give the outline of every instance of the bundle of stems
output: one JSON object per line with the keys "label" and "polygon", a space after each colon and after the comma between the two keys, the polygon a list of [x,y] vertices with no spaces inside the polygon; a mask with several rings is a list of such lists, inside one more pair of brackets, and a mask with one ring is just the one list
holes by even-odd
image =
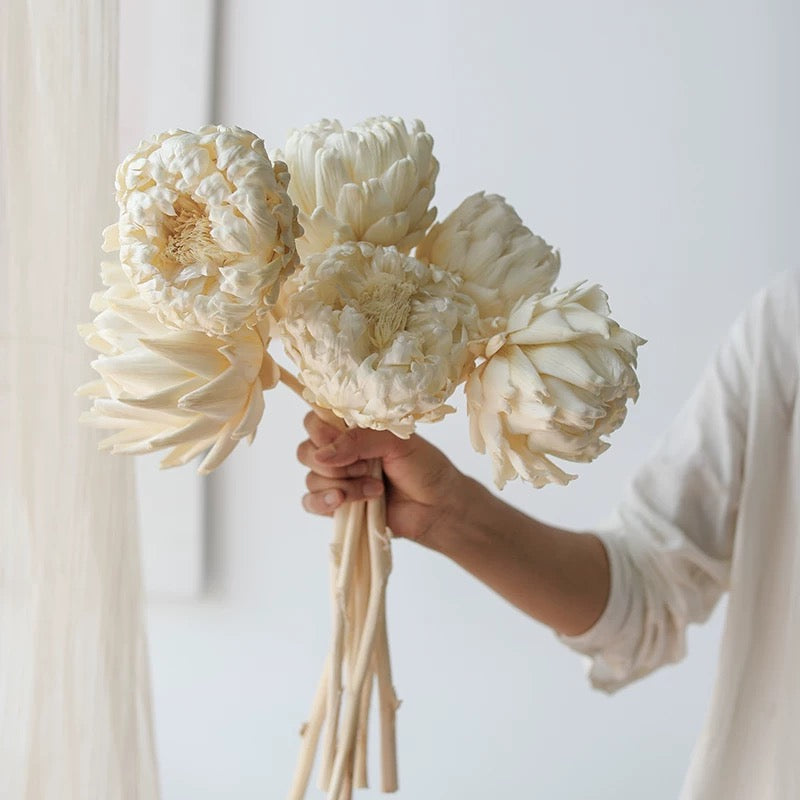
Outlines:
{"label": "bundle of stems", "polygon": [[[368,787],[367,764],[368,722],[373,689],[377,683],[379,706],[381,754],[381,790],[392,793],[398,789],[395,718],[399,703],[393,686],[386,619],[386,587],[392,564],[390,534],[386,526],[385,495],[376,498],[343,504],[334,512],[334,534],[330,548],[331,642],[308,720],[301,728],[301,747],[288,800],[302,800],[305,796],[316,755],[320,751],[318,787],[327,793],[328,800],[350,800],[354,788]],[[281,370],[281,380],[302,397],[302,385],[295,377]],[[314,409],[327,421],[344,430],[343,422],[328,412]],[[372,460],[369,475],[382,480],[381,460]]]}

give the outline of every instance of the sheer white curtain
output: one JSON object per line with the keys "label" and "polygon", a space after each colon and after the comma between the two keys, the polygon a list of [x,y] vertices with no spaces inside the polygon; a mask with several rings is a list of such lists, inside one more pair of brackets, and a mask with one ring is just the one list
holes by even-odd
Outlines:
{"label": "sheer white curtain", "polygon": [[117,0],[4,0],[0,5],[0,398],[0,792],[4,800],[134,800],[158,798],[138,545],[129,462],[96,453],[96,435],[76,422],[84,402],[72,396],[76,387],[89,378],[89,352],[76,334],[77,323],[89,320],[88,297],[97,284],[100,231],[114,216],[112,180],[117,148]]}

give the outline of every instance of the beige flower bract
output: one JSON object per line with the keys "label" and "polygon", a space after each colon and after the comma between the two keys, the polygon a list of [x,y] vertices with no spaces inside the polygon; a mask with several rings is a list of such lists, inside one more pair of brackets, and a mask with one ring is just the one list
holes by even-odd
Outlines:
{"label": "beige flower bract", "polygon": [[287,189],[289,177],[285,164],[269,160],[262,140],[249,132],[236,127],[206,126],[196,132],[170,131],[141,142],[117,169],[117,200],[120,210],[119,222],[106,230],[105,250],[120,250],[120,263],[145,303],[169,328],[225,335],[258,323],[275,301],[282,282],[298,263],[294,237],[301,233]]}
{"label": "beige flower bract", "polygon": [[443,270],[413,258],[392,247],[381,247],[361,242],[333,246],[326,252],[309,258],[305,266],[286,284],[286,314],[279,323],[285,348],[298,367],[310,401],[337,414],[352,426],[389,430],[402,437],[412,434],[416,423],[435,421],[454,409],[444,403],[464,377],[473,360],[469,350],[469,332],[476,324],[476,311],[471,300],[459,291],[459,281]]}
{"label": "beige flower bract", "polygon": [[489,340],[485,351],[486,361],[473,371],[465,384],[472,442],[475,449],[491,457],[495,481],[499,488],[518,475],[538,488],[548,483],[565,484],[575,477],[554,464],[553,458],[576,462],[590,462],[610,446],[603,437],[617,429],[625,419],[628,400],[637,400],[639,385],[635,371],[637,348],[645,341],[621,327],[610,318],[607,297],[599,286],[582,284],[567,290],[538,295],[519,301],[509,317],[506,330]]}
{"label": "beige flower bract", "polygon": [[286,160],[292,175],[290,194],[299,208],[299,219],[306,233],[296,243],[302,258],[327,250],[333,244],[351,241],[366,241],[377,245],[394,246],[405,253],[418,243],[435,218],[436,209],[429,207],[433,197],[439,166],[432,154],[433,139],[417,119],[408,126],[400,117],[373,117],[349,129],[344,129],[339,121],[323,120],[292,132],[288,138],[284,151],[276,155]]}
{"label": "beige flower bract", "polygon": [[101,354],[92,364],[101,378],[80,388],[79,393],[93,398],[93,406],[81,419],[97,427],[116,431],[102,441],[100,447],[114,453],[140,454],[169,448],[161,467],[179,466],[208,450],[198,469],[204,475],[219,466],[241,439],[252,441],[264,409],[263,389],[275,386],[279,378],[278,368],[267,354],[259,331],[245,327],[232,334],[218,337],[195,331],[170,331],[148,309],[116,262],[104,262],[102,272],[107,289],[92,296],[92,308],[97,314],[93,322],[79,329],[87,344]]}
{"label": "beige flower bract", "polygon": [[417,257],[434,263],[462,277],[464,281],[462,290],[474,299],[486,330],[499,327],[519,298],[550,290],[558,276],[560,267],[560,254],[524,225],[514,209],[500,196],[479,192],[467,198],[443,221],[434,225],[414,252]]}

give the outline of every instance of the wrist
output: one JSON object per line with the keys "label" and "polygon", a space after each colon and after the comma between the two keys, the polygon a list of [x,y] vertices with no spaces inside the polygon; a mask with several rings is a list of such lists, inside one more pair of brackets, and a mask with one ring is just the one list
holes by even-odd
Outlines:
{"label": "wrist", "polygon": [[478,481],[456,470],[451,488],[441,516],[429,532],[424,545],[452,559],[458,560],[458,552],[469,544],[485,530],[480,521],[496,500],[492,493]]}

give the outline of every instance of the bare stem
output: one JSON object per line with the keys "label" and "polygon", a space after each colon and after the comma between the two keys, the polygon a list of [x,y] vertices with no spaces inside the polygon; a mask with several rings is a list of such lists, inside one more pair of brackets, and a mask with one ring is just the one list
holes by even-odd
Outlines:
{"label": "bare stem", "polygon": [[383,792],[394,792],[398,790],[398,777],[395,717],[400,704],[392,682],[390,655],[384,603],[380,617],[375,646],[375,668],[378,684],[381,734],[381,787]]}
{"label": "bare stem", "polygon": [[[353,769],[354,785],[358,788],[368,788],[367,760],[368,752],[368,728],[375,662],[373,656],[362,690],[360,699]],[[370,587],[368,530],[364,518],[365,529],[360,540],[358,559],[359,570],[354,589],[355,603],[355,628],[359,635],[364,626]],[[355,665],[358,638],[354,636],[355,644],[351,652],[351,668]],[[352,668],[350,685],[353,684],[354,675]]]}
{"label": "bare stem", "polygon": [[318,783],[323,792],[328,790],[337,751],[337,734],[342,695],[342,674],[345,638],[347,590],[349,586],[358,536],[363,526],[364,502],[353,502],[339,507],[334,514],[335,526],[334,542],[331,547],[331,610],[332,614],[331,667],[327,698],[325,735],[323,739],[321,768]]}
{"label": "bare stem", "polygon": [[279,366],[280,377],[280,381],[290,389],[302,399],[306,400],[304,393],[304,387],[299,379],[287,370]]}
{"label": "bare stem", "polygon": [[[381,510],[381,505],[367,503],[371,582],[365,622],[360,641],[354,673],[354,682],[350,690],[343,720],[339,746],[337,750],[329,791],[328,800],[337,800],[347,772],[348,761],[353,749],[361,694],[373,654],[373,648],[382,610],[386,584],[391,567],[391,551]],[[380,470],[380,461],[376,468]]]}
{"label": "bare stem", "polygon": [[[279,366],[280,382],[285,385],[304,401],[309,402],[304,394],[304,387],[301,381],[290,372]],[[346,430],[346,426],[343,420],[335,415],[331,410],[321,408],[315,404],[309,403],[312,410],[326,422],[342,431]]]}
{"label": "bare stem", "polygon": [[[397,710],[400,704],[395,693],[392,678],[386,614],[386,599],[384,591],[374,646],[373,662],[378,684],[381,736],[381,787],[383,792],[395,792],[398,788],[397,756],[395,719]],[[375,527],[379,536],[386,537],[386,513],[385,494],[369,501],[368,510],[368,523],[371,529]],[[376,462],[373,468],[373,477],[381,477],[380,463]]]}
{"label": "bare stem", "polygon": [[309,720],[305,724],[301,730],[302,741],[292,785],[287,800],[303,800],[306,792],[317,748],[319,737],[325,714],[325,704],[330,667],[330,657],[328,656],[316,691]]}
{"label": "bare stem", "polygon": [[[391,568],[391,550],[385,522],[385,496],[366,502],[360,502],[341,507],[336,511],[334,539],[331,546],[331,595],[333,628],[331,650],[315,698],[311,718],[305,729],[290,800],[301,800],[305,792],[323,721],[326,725],[319,782],[320,789],[329,792],[329,800],[349,800],[354,786],[367,787],[367,733],[373,678],[377,677],[380,704],[382,789],[386,793],[398,789],[396,749],[395,718],[399,704],[393,687],[385,612],[385,588]],[[340,736],[339,720],[342,697],[342,675],[345,650],[347,654],[348,674],[347,705]],[[303,383],[295,376],[280,366],[280,381],[305,400]],[[344,422],[330,411],[311,405],[315,412],[328,423],[345,430]],[[372,476],[381,478],[381,462],[376,460],[371,465]],[[362,548],[364,561],[360,568],[353,568]]]}
{"label": "bare stem", "polygon": [[352,800],[353,788],[353,782],[351,774],[348,771],[345,776],[340,794],[338,800]]}

